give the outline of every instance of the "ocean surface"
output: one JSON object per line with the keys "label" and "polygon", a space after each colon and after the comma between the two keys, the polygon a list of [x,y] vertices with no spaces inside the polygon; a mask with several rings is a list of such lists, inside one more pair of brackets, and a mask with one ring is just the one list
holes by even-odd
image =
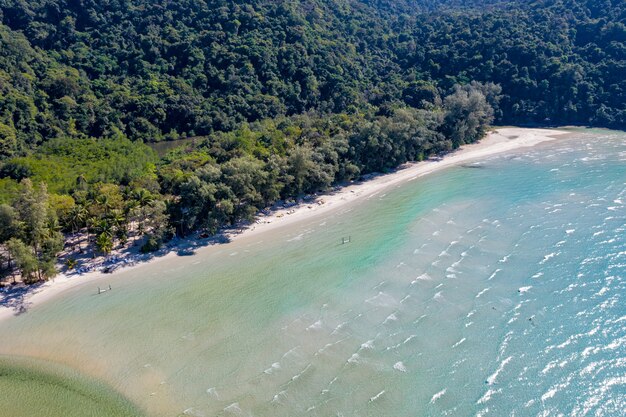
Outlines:
{"label": "ocean surface", "polygon": [[[623,416],[626,402],[626,134],[602,130],[576,130],[571,137],[441,171],[388,190],[300,224],[201,250],[196,256],[159,261],[69,290],[50,302],[33,307],[27,313],[0,323],[1,354],[39,358],[100,382],[121,393],[151,416]],[[96,296],[96,286],[111,283],[113,290]],[[73,399],[55,398],[71,408]],[[13,415],[3,407],[1,416]]]}

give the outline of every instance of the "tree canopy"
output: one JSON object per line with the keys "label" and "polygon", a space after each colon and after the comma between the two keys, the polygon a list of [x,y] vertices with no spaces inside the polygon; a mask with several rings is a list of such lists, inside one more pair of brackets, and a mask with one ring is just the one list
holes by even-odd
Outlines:
{"label": "tree canopy", "polygon": [[476,81],[497,83],[502,86],[503,98],[495,120],[500,123],[581,124],[623,128],[626,124],[625,107],[626,6],[619,0],[458,1],[256,0],[158,0],[121,1],[1,0],[0,11],[0,157],[22,152],[52,137],[79,134],[100,138],[122,134],[133,140],[156,141],[232,130],[244,123],[314,110],[326,113],[355,111],[362,104],[378,105],[400,102],[417,108],[432,99],[434,89],[449,93],[455,85]]}
{"label": "tree canopy", "polygon": [[0,243],[28,280],[42,280],[54,273],[54,257],[61,249],[60,234],[86,234],[86,247],[72,239],[71,250],[107,254],[115,248],[140,241],[144,251],[154,250],[174,234],[187,235],[199,229],[211,232],[245,219],[276,202],[315,192],[369,173],[390,170],[407,161],[417,161],[481,139],[491,124],[546,125],[579,124],[623,129],[626,125],[626,2],[618,0],[231,0],[80,0],[0,0]]}

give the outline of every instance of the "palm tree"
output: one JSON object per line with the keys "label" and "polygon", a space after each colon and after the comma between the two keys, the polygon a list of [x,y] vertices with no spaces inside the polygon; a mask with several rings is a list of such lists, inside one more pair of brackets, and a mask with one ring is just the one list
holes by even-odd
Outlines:
{"label": "palm tree", "polygon": [[[130,226],[130,229],[129,234],[132,234],[132,219],[135,213],[139,207],[139,203],[135,200],[134,199],[130,199],[126,201],[126,202],[123,213],[126,218],[128,224],[129,222]],[[134,242],[134,237],[133,240]]]}
{"label": "palm tree", "polygon": [[72,243],[72,248],[74,252],[76,249],[76,244],[75,235],[83,226],[88,215],[88,210],[83,204],[79,204],[74,206],[68,214],[68,222],[71,228],[72,236],[73,234]]}
{"label": "palm tree", "polygon": [[96,231],[97,235],[96,241],[96,245],[99,250],[107,255],[111,251],[113,244],[113,226],[111,220],[107,218],[103,218],[96,222]]}
{"label": "palm tree", "polygon": [[113,210],[110,219],[115,230],[115,234],[122,244],[126,241],[127,235],[127,218],[122,210],[116,210]]}
{"label": "palm tree", "polygon": [[[93,216],[92,216],[90,212],[89,214],[85,221],[86,222],[87,232],[87,248],[89,248],[90,240],[90,233],[93,228],[97,225],[97,221],[98,221],[97,217]],[[95,253],[94,252],[93,257],[95,257]]]}
{"label": "palm tree", "polygon": [[112,208],[112,204],[110,199],[108,195],[104,194],[99,194],[96,198],[95,200],[98,205],[102,208],[105,216],[109,215]]}
{"label": "palm tree", "polygon": [[138,233],[143,235],[146,218],[146,214],[144,209],[154,201],[154,198],[150,192],[142,188],[137,190],[133,193],[134,195],[134,199],[139,206],[140,212],[140,218],[138,228]]}

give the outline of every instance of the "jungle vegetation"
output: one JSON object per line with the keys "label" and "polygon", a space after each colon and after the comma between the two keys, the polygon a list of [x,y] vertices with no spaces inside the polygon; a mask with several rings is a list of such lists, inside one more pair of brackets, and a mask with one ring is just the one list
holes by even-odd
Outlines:
{"label": "jungle vegetation", "polygon": [[[65,247],[107,254],[116,246],[138,242],[144,251],[154,250],[174,235],[184,236],[200,229],[209,233],[246,219],[278,201],[313,193],[372,172],[384,171],[479,140],[491,124],[541,125],[587,125],[623,129],[626,125],[626,3],[617,0],[455,1],[433,0],[155,0],[28,0],[0,0],[0,241],[6,249],[5,264],[15,265],[30,282],[53,276],[55,255],[63,248],[63,235],[87,234],[86,248],[67,239]],[[164,155],[156,155],[152,143],[192,138]]]}

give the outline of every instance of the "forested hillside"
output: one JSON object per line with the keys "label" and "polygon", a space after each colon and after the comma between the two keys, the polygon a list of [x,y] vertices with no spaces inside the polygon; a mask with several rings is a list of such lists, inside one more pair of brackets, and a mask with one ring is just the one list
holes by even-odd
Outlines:
{"label": "forested hillside", "polygon": [[[459,1],[431,0],[132,0],[0,0],[0,187],[2,242],[9,241],[13,257],[22,257],[22,273],[39,279],[50,273],[50,259],[58,248],[58,231],[86,233],[101,254],[140,237],[145,250],[153,250],[174,233],[185,235],[198,228],[213,233],[221,226],[237,222],[280,200],[325,189],[333,184],[423,158],[480,139],[490,123],[551,125],[571,124],[626,128],[626,3],[618,0]],[[181,148],[159,158],[145,143],[195,138]],[[37,231],[24,226],[37,211]]]}
{"label": "forested hillside", "polygon": [[[5,155],[29,149],[50,137],[78,132],[97,138],[121,133],[133,140],[155,141],[232,130],[244,122],[300,113],[313,109],[323,112],[350,112],[363,103],[420,106],[423,98],[432,100],[431,90],[449,91],[454,84],[476,80],[497,82],[503,87],[504,98],[497,122],[514,123],[585,124],[624,127],[626,32],[626,7],[621,0],[577,0],[518,2],[385,1],[327,0],[286,1],[252,0],[156,0],[123,1],[1,0],[0,56],[3,138],[1,153]],[[455,4],[475,5],[457,10]]]}

